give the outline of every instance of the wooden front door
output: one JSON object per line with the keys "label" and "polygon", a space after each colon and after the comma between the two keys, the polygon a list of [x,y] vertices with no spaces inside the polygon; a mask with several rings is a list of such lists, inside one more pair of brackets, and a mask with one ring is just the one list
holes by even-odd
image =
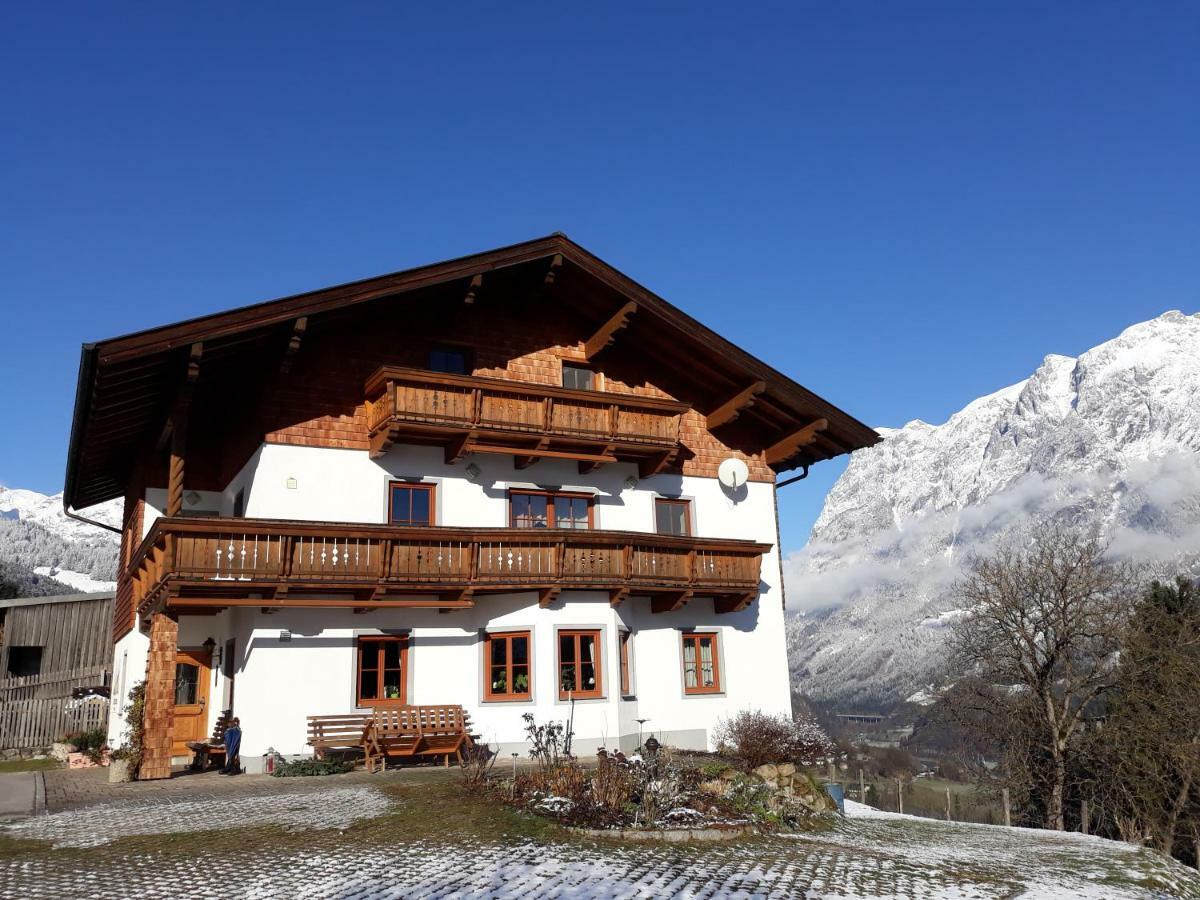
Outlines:
{"label": "wooden front door", "polygon": [[181,650],[177,651],[174,722],[172,734],[172,756],[191,755],[185,742],[205,740],[208,736],[208,709],[209,687],[211,680],[211,652],[203,650]]}

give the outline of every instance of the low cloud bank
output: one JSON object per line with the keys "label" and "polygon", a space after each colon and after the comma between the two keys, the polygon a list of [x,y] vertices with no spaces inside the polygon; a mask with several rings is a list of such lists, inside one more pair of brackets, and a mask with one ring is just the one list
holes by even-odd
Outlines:
{"label": "low cloud bank", "polygon": [[1200,573],[1200,456],[1190,453],[1173,453],[1132,465],[1122,473],[1106,470],[1048,476],[1031,472],[976,505],[938,511],[903,521],[894,527],[836,542],[814,542],[784,559],[789,609],[802,612],[835,608],[902,591],[932,599],[947,592],[971,557],[990,553],[998,542],[1017,537],[1039,522],[1057,520],[1081,527],[1096,527],[1108,544],[1111,557],[1143,563],[1157,573]]}

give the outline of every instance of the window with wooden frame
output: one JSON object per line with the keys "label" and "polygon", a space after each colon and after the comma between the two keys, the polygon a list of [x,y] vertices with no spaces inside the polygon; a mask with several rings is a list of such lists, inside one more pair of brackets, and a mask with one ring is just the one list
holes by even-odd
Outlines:
{"label": "window with wooden frame", "polygon": [[510,526],[517,528],[557,528],[584,529],[592,527],[592,497],[587,494],[557,492],[519,491],[510,491]]}
{"label": "window with wooden frame", "polygon": [[430,526],[434,524],[434,485],[402,482],[391,482],[389,489],[389,523],[410,526]]}
{"label": "window with wooden frame", "polygon": [[409,640],[407,635],[397,636],[396,635],[359,637],[356,642],[356,706],[363,707],[392,704],[405,705],[407,700],[408,654]]}
{"label": "window with wooden frame", "polygon": [[719,656],[719,635],[715,633],[689,633],[682,634],[682,657],[684,690],[685,694],[719,693],[722,689]]}
{"label": "window with wooden frame", "polygon": [[593,698],[602,696],[601,632],[596,630],[559,630],[558,635],[558,656],[559,696],[560,700]]}
{"label": "window with wooden frame", "polygon": [[630,642],[631,632],[622,629],[619,633],[620,688],[622,695],[628,696],[632,694],[632,687],[630,661]]}
{"label": "window with wooden frame", "polygon": [[471,375],[471,354],[469,350],[463,347],[447,346],[436,346],[430,349],[428,360],[428,367],[431,371],[448,374]]}
{"label": "window with wooden frame", "polygon": [[687,536],[691,534],[690,525],[690,500],[655,498],[656,533],[667,535]]}
{"label": "window with wooden frame", "polygon": [[528,630],[518,632],[488,633],[484,640],[485,699],[493,701],[531,700],[531,634]]}
{"label": "window with wooden frame", "polygon": [[579,390],[595,390],[596,373],[589,368],[564,362],[562,366],[562,381],[563,387]]}

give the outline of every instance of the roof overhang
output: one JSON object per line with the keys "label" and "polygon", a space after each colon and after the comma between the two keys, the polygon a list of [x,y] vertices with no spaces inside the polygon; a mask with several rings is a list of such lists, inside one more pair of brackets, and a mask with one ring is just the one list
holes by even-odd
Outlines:
{"label": "roof overhang", "polygon": [[877,432],[724,338],[558,232],[545,237],[473,255],[230,310],[84,345],[82,351],[64,488],[64,507],[80,509],[124,494],[133,449],[149,433],[162,427],[169,403],[172,378],[186,368],[188,347],[203,341],[206,362],[214,353],[252,350],[254,343],[291,328],[297,320],[460,280],[465,284],[490,272],[552,260],[575,267],[611,291],[637,304],[639,320],[647,317],[690,345],[704,350],[734,384],[764,383],[753,406],[772,409],[777,423],[795,422],[796,428],[822,418],[828,422],[816,443],[773,468],[784,471],[874,444],[880,439]]}

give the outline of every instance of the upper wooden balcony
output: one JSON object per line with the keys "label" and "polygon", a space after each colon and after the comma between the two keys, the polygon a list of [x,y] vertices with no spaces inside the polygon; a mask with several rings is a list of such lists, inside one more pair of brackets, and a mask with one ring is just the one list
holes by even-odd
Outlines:
{"label": "upper wooden balcony", "polygon": [[180,517],[157,519],[129,565],[135,607],[144,614],[161,608],[201,614],[229,607],[348,607],[359,609],[398,607],[469,608],[480,594],[537,591],[541,605],[548,606],[563,589],[606,591],[613,606],[632,596],[650,596],[655,613],[679,608],[695,596],[713,596],[716,612],[732,612],[746,607],[758,595],[761,558],[771,545],[739,540],[699,538],[592,529],[411,527],[256,519]]}
{"label": "upper wooden balcony", "polygon": [[637,462],[643,477],[661,470],[679,453],[679,422],[688,405],[680,402],[623,393],[581,390],[498,378],[446,374],[407,368],[383,367],[366,384],[367,417],[373,455],[381,454],[396,442],[443,444],[447,462],[453,462],[472,451],[516,456],[519,469],[541,458],[564,458],[578,460],[583,472],[608,462],[623,461]]}

